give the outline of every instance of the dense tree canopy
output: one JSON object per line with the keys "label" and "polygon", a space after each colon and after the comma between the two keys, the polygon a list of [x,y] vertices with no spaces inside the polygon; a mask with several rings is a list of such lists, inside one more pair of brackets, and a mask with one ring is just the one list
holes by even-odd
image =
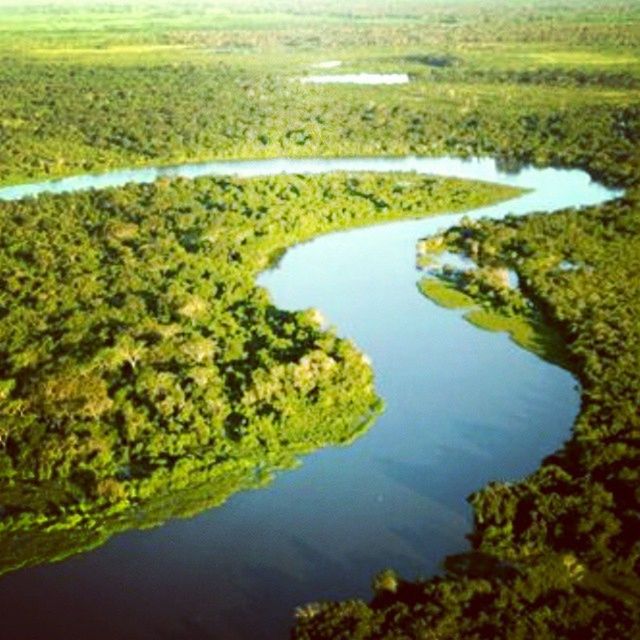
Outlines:
{"label": "dense tree canopy", "polygon": [[[640,204],[637,191],[625,198],[597,208],[494,221],[468,222],[444,233],[442,244],[431,239],[428,244],[463,253],[478,262],[477,271],[446,271],[441,275],[467,296],[504,318],[525,317],[537,312],[561,334],[566,347],[565,364],[578,374],[582,387],[582,409],[571,440],[525,480],[513,484],[493,483],[471,496],[475,517],[471,553],[446,559],[447,575],[417,584],[395,578],[375,581],[376,598],[369,604],[360,601],[311,606],[299,611],[295,638],[587,638],[631,638],[640,633],[640,540],[639,531],[640,405]],[[507,268],[517,271],[522,294],[494,278],[497,270]]]}
{"label": "dense tree canopy", "polygon": [[[301,5],[295,0],[163,4],[3,2],[0,7],[0,180],[3,184],[116,168],[221,158],[419,154],[490,155],[515,171],[525,163],[583,168],[605,183],[629,189],[625,198],[602,207],[455,228],[444,236],[448,248],[469,254],[480,266],[473,274],[448,273],[456,294],[482,307],[475,324],[508,328],[521,343],[571,368],[582,384],[583,404],[571,441],[523,483],[490,485],[474,494],[473,552],[448,559],[442,577],[412,583],[387,570],[374,579],[374,600],[307,605],[299,610],[295,638],[612,638],[640,636],[640,549],[638,545],[639,365],[640,6],[635,1],[457,0],[346,3],[330,0]],[[321,178],[173,181],[0,205],[0,571],[52,559],[101,542],[113,531],[155,523],[221,502],[235,491],[267,482],[273,470],[293,465],[295,456],[320,446],[349,442],[379,408],[370,368],[354,346],[321,328],[313,312],[288,313],[275,309],[253,280],[285,247],[325,231],[441,210],[474,207],[512,191],[419,177],[331,176]],[[312,86],[297,81],[330,52],[349,71],[407,72],[411,83],[393,87]],[[520,290],[506,288],[499,275],[505,267],[518,273]]]}
{"label": "dense tree canopy", "polygon": [[[214,502],[257,479],[255,473],[289,465],[296,455],[329,444],[343,444],[359,434],[378,407],[370,366],[351,344],[322,329],[313,311],[294,313],[277,310],[253,280],[288,245],[332,229],[479,205],[518,193],[515,189],[418,176],[332,175],[320,177],[278,177],[250,180],[226,179],[180,180],[0,204],[0,394],[0,453],[1,529],[10,538],[34,534],[34,525],[53,530],[76,527],[83,519],[100,528],[116,526],[107,518],[117,516],[130,524],[125,513],[178,490],[189,490],[215,478]],[[31,560],[4,539],[4,569]]]}

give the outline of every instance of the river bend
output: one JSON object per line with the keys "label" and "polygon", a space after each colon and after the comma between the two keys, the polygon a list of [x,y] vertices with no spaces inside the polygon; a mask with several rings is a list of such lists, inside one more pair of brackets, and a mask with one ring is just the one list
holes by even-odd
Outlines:
{"label": "river bend", "polygon": [[[460,215],[443,215],[422,220],[399,222],[326,235],[289,250],[276,268],[261,275],[258,283],[267,288],[278,306],[290,309],[317,307],[341,335],[352,338],[373,360],[378,392],[386,400],[387,411],[366,434],[349,447],[323,450],[307,457],[300,469],[280,474],[269,488],[235,495],[224,506],[150,531],[131,531],[114,537],[103,547],[57,564],[26,569],[0,579],[0,607],[5,628],[22,629],[24,638],[45,639],[76,637],[122,639],[190,638],[285,638],[294,606],[318,599],[368,597],[370,580],[377,571],[390,565],[408,577],[434,572],[446,554],[463,550],[472,519],[464,497],[491,480],[517,479],[534,470],[542,458],[560,446],[567,437],[579,406],[579,393],[572,375],[515,346],[505,335],[483,332],[463,321],[460,312],[441,309],[422,297],[416,289],[415,250],[416,239],[456,223]],[[411,158],[288,159],[199,163],[174,167],[137,169],[1,188],[0,200],[150,181],[163,177],[215,175],[261,176],[282,173],[322,173],[330,171],[408,171],[491,181],[531,189],[521,197],[465,215],[499,217],[600,203],[619,194],[593,182],[582,171],[526,168],[518,173],[502,173],[491,159]]]}

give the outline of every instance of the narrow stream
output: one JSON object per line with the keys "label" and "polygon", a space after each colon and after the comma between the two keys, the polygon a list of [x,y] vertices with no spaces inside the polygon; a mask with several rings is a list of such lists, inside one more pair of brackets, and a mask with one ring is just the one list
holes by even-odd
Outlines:
{"label": "narrow stream", "polygon": [[[259,278],[280,308],[317,307],[341,335],[350,337],[373,359],[378,391],[388,405],[385,413],[365,435],[349,447],[323,450],[305,458],[300,469],[280,474],[269,488],[235,495],[222,507],[148,531],[131,531],[114,537],[103,547],[56,564],[23,570],[0,578],[0,609],[4,629],[22,629],[21,637],[32,640],[64,638],[121,639],[285,638],[294,607],[305,602],[327,598],[368,597],[370,580],[377,571],[390,565],[408,577],[434,573],[446,554],[464,550],[472,519],[464,497],[490,480],[518,479],[535,469],[543,457],[557,448],[567,437],[579,406],[579,393],[572,375],[515,346],[505,335],[483,332],[466,323],[459,312],[441,309],[419,295],[416,286],[415,251],[417,239],[456,222],[458,214],[329,234],[289,250],[277,267]],[[534,189],[519,199],[474,211],[472,215],[495,217],[600,203],[617,195],[578,171],[526,169],[517,174],[502,174],[492,160],[398,158],[288,159],[207,163],[157,169],[138,169],[0,189],[0,199],[150,181],[162,176],[235,175],[251,176],[281,173],[320,173],[330,171],[411,171],[493,181]]]}

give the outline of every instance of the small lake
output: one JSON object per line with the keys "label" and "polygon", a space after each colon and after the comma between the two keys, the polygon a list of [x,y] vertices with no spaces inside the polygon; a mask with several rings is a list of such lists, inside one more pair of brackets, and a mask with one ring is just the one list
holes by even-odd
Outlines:
{"label": "small lake", "polygon": [[331,69],[340,67],[342,64],[342,60],[326,60],[328,61],[323,61],[311,65],[312,68],[323,69]]}
{"label": "small lake", "polygon": [[387,74],[373,73],[347,73],[343,74],[310,75],[300,78],[300,82],[304,84],[346,84],[369,85],[389,85],[408,84],[410,79],[407,73],[391,73]]}
{"label": "small lake", "polygon": [[[417,291],[416,240],[455,223],[460,215],[446,215],[330,234],[290,249],[276,267],[259,278],[278,306],[291,309],[317,307],[342,336],[350,337],[372,358],[378,391],[388,404],[384,414],[365,435],[348,447],[322,450],[305,458],[300,468],[280,474],[267,489],[236,494],[222,507],[148,531],[131,531],[114,537],[103,547],[56,564],[30,568],[0,578],[0,607],[3,628],[22,631],[12,637],[39,640],[70,638],[145,640],[264,639],[286,637],[294,607],[313,600],[369,596],[372,576],[382,568],[393,567],[409,578],[435,572],[446,554],[464,550],[472,522],[465,496],[490,481],[523,478],[566,439],[579,406],[579,393],[572,375],[515,346],[505,335],[480,331],[464,321],[460,312],[440,309]],[[163,176],[226,175],[254,176],[281,173],[319,173],[331,171],[410,171],[493,181],[533,189],[518,199],[473,211],[472,217],[494,217],[600,203],[618,194],[592,182],[584,172],[528,168],[516,174],[502,174],[491,160],[407,158],[291,159],[205,163],[154,169],[138,169],[0,189],[0,199],[153,180]]]}

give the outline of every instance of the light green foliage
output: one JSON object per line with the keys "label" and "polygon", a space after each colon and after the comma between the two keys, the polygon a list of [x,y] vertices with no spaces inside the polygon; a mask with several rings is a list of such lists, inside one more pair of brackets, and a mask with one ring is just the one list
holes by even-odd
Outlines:
{"label": "light green foliage", "polygon": [[500,312],[493,311],[489,309],[475,309],[465,314],[465,318],[477,327],[491,331],[506,332],[516,344],[550,361],[566,366],[566,351],[564,343],[557,332],[538,316],[528,316],[511,315],[507,316]]}
{"label": "light green foliage", "polygon": [[423,278],[419,283],[419,288],[422,293],[434,302],[443,307],[452,309],[461,308],[466,308],[474,306],[474,300],[460,291],[451,283],[439,279],[431,278]]}
{"label": "light green foliage", "polygon": [[[450,235],[448,240],[486,269],[507,265],[520,276],[521,294],[513,295],[483,278],[456,282],[484,306],[470,318],[486,327],[506,329],[530,348],[544,326],[560,333],[583,389],[583,408],[570,443],[524,483],[490,486],[474,496],[476,552],[449,562],[446,576],[414,584],[395,577],[372,601],[317,604],[299,608],[296,638],[640,638],[638,571],[638,317],[640,141],[640,5],[632,0],[482,0],[414,0],[357,2],[277,0],[160,2],[0,0],[0,181],[4,183],[124,167],[237,157],[433,154],[492,155],[514,170],[526,163],[582,168],[608,184],[629,188],[627,199],[602,208],[476,226],[473,247]],[[329,443],[345,443],[360,432],[376,401],[369,370],[353,347],[320,330],[309,315],[278,312],[253,284],[253,277],[292,243],[327,230],[469,206],[510,193],[449,185],[416,178],[409,190],[394,191],[395,178],[345,178],[178,182],[0,206],[1,280],[0,468],[3,526],[0,562],[4,568],[45,560],[100,543],[111,531],[153,523],[219,503],[234,491],[267,483],[271,470],[293,466],[296,454]],[[328,56],[344,61],[340,71],[407,72],[412,81],[403,87],[303,86],[295,80]],[[420,287],[443,304],[461,303],[448,283],[428,281]],[[146,520],[132,520],[130,507],[142,504]]]}
{"label": "light green foliage", "polygon": [[[517,190],[493,185],[413,175],[332,174],[320,177],[277,177],[251,180],[225,179],[181,180],[0,204],[0,354],[5,378],[0,382],[2,527],[0,569],[74,550],[62,538],[40,543],[37,533],[89,527],[93,532],[85,544],[95,544],[113,530],[143,524],[127,514],[142,505],[150,522],[191,510],[189,494],[204,484],[205,504],[218,504],[234,491],[261,483],[274,469],[290,466],[297,455],[328,445],[346,444],[363,432],[379,408],[369,364],[352,345],[321,329],[315,312],[282,312],[270,305],[266,292],[255,287],[254,278],[284,247],[330,230],[477,206],[514,195]],[[187,497],[169,502],[166,509],[152,507],[178,491]],[[22,539],[34,541],[17,547],[8,541]]]}
{"label": "light green foliage", "polygon": [[[467,310],[463,317],[481,329],[507,333],[516,344],[535,353],[548,360],[566,367],[570,367],[565,344],[558,332],[544,317],[540,310],[530,303],[518,288],[512,287],[508,281],[507,269],[495,265],[464,270],[456,270],[445,264],[437,275],[424,277],[418,284],[420,291],[434,302],[446,308]],[[478,243],[469,234],[475,225],[467,223],[460,229],[456,228],[444,234],[421,241],[421,246],[434,245],[441,251],[445,249],[460,250],[455,241],[465,236],[464,247],[473,257],[477,257]],[[430,258],[427,252],[420,259]]]}

